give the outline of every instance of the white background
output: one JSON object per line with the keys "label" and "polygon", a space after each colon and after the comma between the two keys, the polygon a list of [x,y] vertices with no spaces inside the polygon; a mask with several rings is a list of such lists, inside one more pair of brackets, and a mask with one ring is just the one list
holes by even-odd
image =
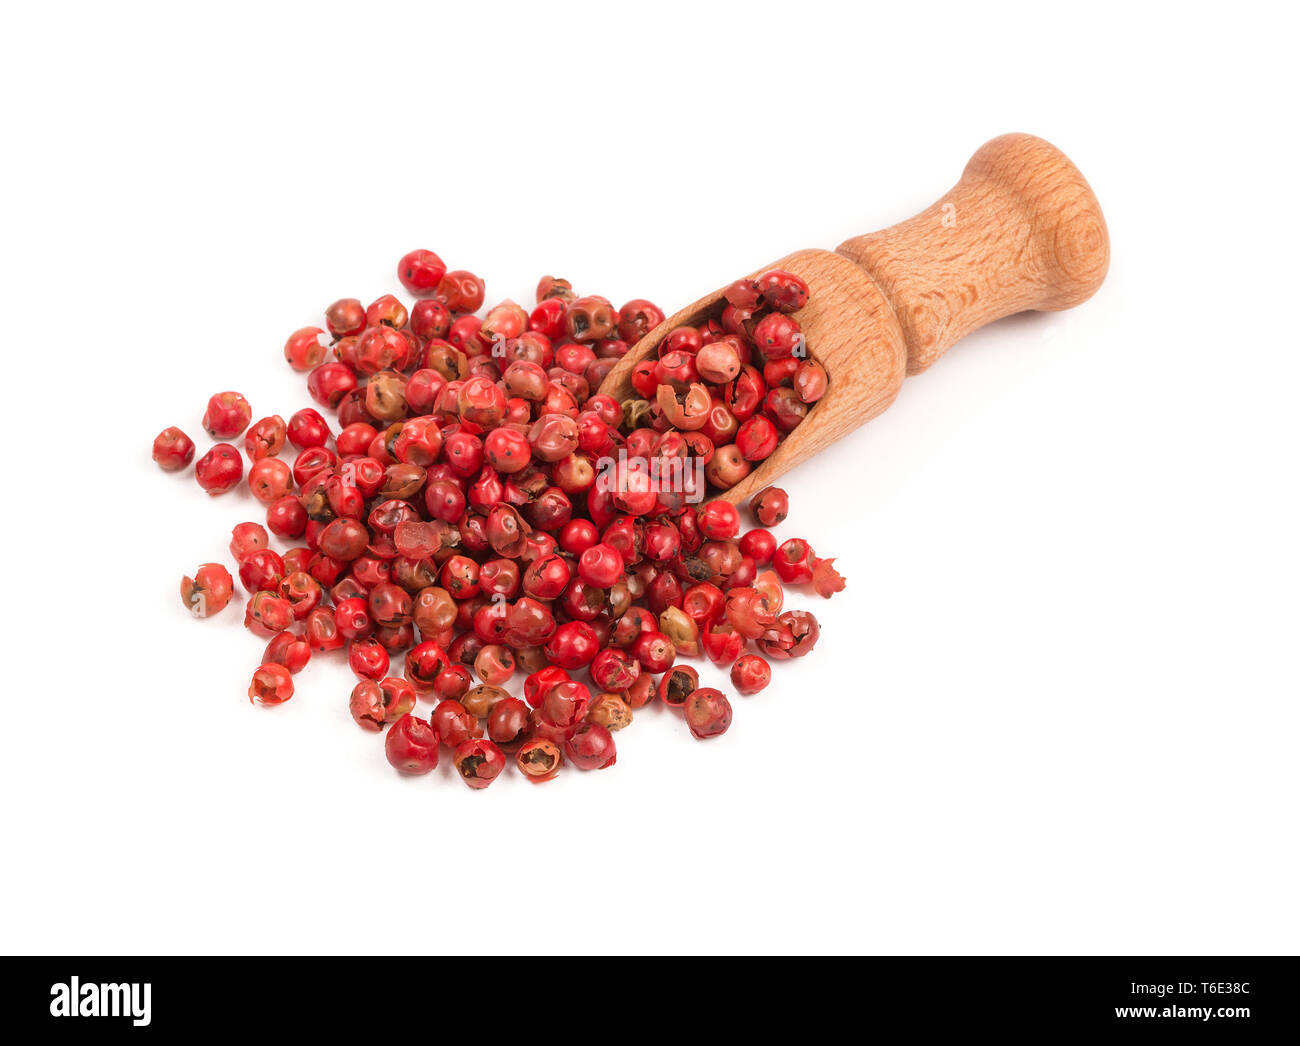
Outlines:
{"label": "white background", "polygon": [[[1294,60],[1275,8],[850,5],[784,4],[242,6],[27,5],[6,15],[3,260],[7,324],[6,707],[0,732],[0,946],[11,952],[515,951],[537,946],[564,951],[1101,952],[1293,952],[1297,946],[1296,405]],[[347,667],[315,661],[284,708],[252,709],[243,695],[262,646],[241,629],[242,604],[205,623],[187,618],[175,590],[182,574],[224,553],[231,525],[262,514],[246,493],[213,499],[149,461],[152,436],[175,423],[197,437],[207,396],[236,387],[262,416],[309,403],[280,346],[335,298],[394,292],[397,257],[419,246],[486,277],[490,301],[529,298],[544,272],[616,300],[646,295],[669,311],[793,248],[825,246],[908,217],[946,191],[980,143],[1010,129],[1036,132],[1062,147],[1089,177],[1109,220],[1114,262],[1103,290],[1073,313],[1019,317],[977,333],[905,388],[890,411],[788,478],[794,511],[783,530],[838,558],[850,588],[817,610],[823,642],[758,697],[740,698],[727,736],[698,744],[670,714],[649,710],[620,735],[617,767],[532,788],[514,774],[475,794],[448,775],[401,780],[347,714]]]}

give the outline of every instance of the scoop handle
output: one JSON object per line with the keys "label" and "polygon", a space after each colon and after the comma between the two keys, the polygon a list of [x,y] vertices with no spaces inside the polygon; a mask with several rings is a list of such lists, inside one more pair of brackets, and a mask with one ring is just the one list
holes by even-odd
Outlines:
{"label": "scoop handle", "polygon": [[989,141],[973,155],[956,186],[927,210],[895,226],[845,241],[836,252],[862,266],[883,294],[900,322],[908,350],[907,374],[923,372],[961,337],[994,320],[1025,310],[1058,311],[1083,303],[1100,287],[1109,266],[1109,236],[1099,204],[1083,175],[1061,151],[1042,139],[1026,134],[1007,134]]}

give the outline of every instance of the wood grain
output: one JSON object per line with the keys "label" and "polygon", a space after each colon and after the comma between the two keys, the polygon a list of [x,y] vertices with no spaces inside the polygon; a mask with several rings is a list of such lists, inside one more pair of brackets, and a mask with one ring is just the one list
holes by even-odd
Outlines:
{"label": "wood grain", "polygon": [[1109,237],[1100,207],[1085,179],[1065,155],[1044,140],[1025,134],[1010,134],[989,141],[971,158],[958,185],[926,211],[891,228],[845,241],[836,251],[861,265],[884,294],[898,318],[908,344],[908,374],[917,374],[929,367],[957,340],[989,322],[1025,310],[1056,311],[1082,303],[1100,287],[1109,265]]}
{"label": "wood grain", "polygon": [[[926,211],[889,229],[848,240],[835,251],[803,250],[755,270],[753,276],[777,266],[796,273],[810,285],[810,303],[795,315],[805,333],[809,354],[827,367],[829,390],[808,416],[749,477],[720,497],[737,504],[891,405],[905,376],[922,372],[962,336],[990,322],[1023,310],[1063,310],[1085,301],[1101,285],[1109,264],[1109,237],[1099,205],[1083,176],[1059,150],[1033,135],[1013,134],[991,140],[972,157],[956,187]],[[599,392],[624,400],[635,396],[630,373],[675,326],[700,323],[717,312],[723,295],[720,288],[672,316],[636,344],[603,381]]]}

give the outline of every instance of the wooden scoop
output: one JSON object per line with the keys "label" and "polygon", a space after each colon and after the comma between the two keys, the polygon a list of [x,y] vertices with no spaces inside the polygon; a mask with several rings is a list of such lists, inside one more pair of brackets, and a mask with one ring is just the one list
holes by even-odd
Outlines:
{"label": "wooden scoop", "polygon": [[[1103,282],[1109,263],[1109,237],[1098,202],[1081,173],[1064,154],[1044,140],[1020,133],[992,139],[974,154],[954,189],[922,213],[888,229],[847,240],[833,252],[816,249],[801,250],[753,272],[752,276],[777,267],[798,274],[810,286],[809,304],[794,315],[805,334],[809,356],[821,362],[829,376],[829,389],[804,420],[747,478],[719,496],[737,505],[803,461],[882,412],[894,401],[905,375],[922,373],[962,336],[993,321],[1024,310],[1057,311],[1086,301]],[[701,323],[716,314],[723,296],[720,289],[672,316],[636,344],[610,372],[598,391],[622,400],[635,397],[630,371],[676,326]]]}

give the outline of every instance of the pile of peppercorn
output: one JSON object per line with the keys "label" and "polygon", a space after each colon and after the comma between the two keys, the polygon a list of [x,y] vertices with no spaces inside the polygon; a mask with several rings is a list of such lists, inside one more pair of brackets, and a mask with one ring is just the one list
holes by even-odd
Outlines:
{"label": "pile of peppercorn", "polygon": [[[229,548],[246,592],[246,628],[269,641],[248,691],[250,701],[276,706],[294,695],[293,676],[316,654],[342,649],[359,680],[349,699],[353,719],[366,730],[384,731],[387,759],[402,773],[428,773],[446,745],[465,784],[484,788],[505,768],[508,752],[529,781],[550,781],[566,761],[582,769],[608,768],[616,758],[614,735],[651,699],[679,709],[696,738],[719,736],[732,722],[731,702],[677,658],[703,655],[725,668],[739,694],[755,694],[770,682],[769,660],[800,657],[814,648],[820,629],[811,612],[782,611],[785,585],[806,585],[827,598],[845,586],[834,565],[797,537],[778,544],[770,531],[789,511],[785,491],[769,486],[749,500],[758,527],[743,532],[735,505],[705,497],[732,488],[777,447],[827,389],[827,373],[809,354],[794,314],[808,302],[808,288],[796,275],[778,270],[731,284],[716,318],[671,330],[631,375],[639,397],[624,404],[594,391],[630,346],[665,320],[657,306],[639,298],[616,310],[601,296],[576,297],[567,281],[544,277],[532,313],[507,300],[482,316],[484,281],[420,249],[401,258],[397,275],[416,300],[409,310],[395,297],[338,300],[325,311],[326,331],[312,326],[291,334],[283,350],[318,405],[337,414],[338,433],[314,407],[256,421],[244,396],[228,391],[212,396],[201,424],[214,441],[244,438],[250,492],[267,507],[266,522],[236,525]],[[183,602],[196,618],[217,614],[232,600],[235,583],[224,565],[208,562],[180,584]],[[243,479],[243,456],[234,444],[219,441],[197,461],[195,479],[212,496],[230,491]],[[168,472],[190,465],[194,441],[173,426],[154,440],[153,459]],[[419,699],[437,702],[427,719],[415,715]],[[506,688],[517,673],[524,674],[521,700]],[[292,545],[283,554],[270,549],[270,534]],[[291,466],[279,457],[287,442],[298,452]],[[402,656],[402,676],[388,674],[396,656]]]}

